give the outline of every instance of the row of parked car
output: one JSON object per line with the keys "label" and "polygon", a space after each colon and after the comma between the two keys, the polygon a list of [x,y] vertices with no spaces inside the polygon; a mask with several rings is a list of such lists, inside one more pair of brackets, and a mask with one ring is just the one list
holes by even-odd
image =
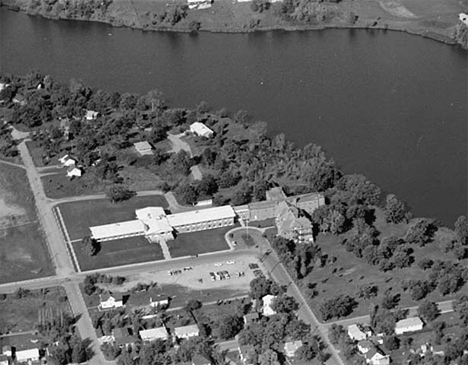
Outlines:
{"label": "row of parked car", "polygon": [[224,270],[225,271],[219,271],[215,273],[211,272],[209,274],[212,281],[221,280],[227,280],[231,278],[231,277],[228,271]]}
{"label": "row of parked car", "polygon": [[173,275],[177,275],[182,274],[182,271],[189,271],[193,269],[193,267],[189,266],[187,267],[185,267],[181,270],[170,270],[168,271],[168,275],[172,276]]}

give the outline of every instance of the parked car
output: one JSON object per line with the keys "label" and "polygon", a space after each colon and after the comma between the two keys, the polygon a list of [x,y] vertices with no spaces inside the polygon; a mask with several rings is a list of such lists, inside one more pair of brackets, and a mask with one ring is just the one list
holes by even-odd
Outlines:
{"label": "parked car", "polygon": [[228,260],[230,261],[226,261],[226,264],[230,265],[235,264],[235,260]]}
{"label": "parked car", "polygon": [[263,272],[261,271],[263,270],[257,269],[253,271],[253,272],[256,277],[260,277],[264,276]]}
{"label": "parked car", "polygon": [[214,264],[214,266],[219,267],[223,265],[223,263],[222,262],[218,262]]}
{"label": "parked car", "polygon": [[217,273],[215,274],[218,280],[224,280],[224,274],[223,276],[222,272],[218,271],[219,272],[215,272]]}
{"label": "parked car", "polygon": [[184,267],[183,270],[184,271],[188,271],[193,269],[193,267],[189,266],[188,267]]}
{"label": "parked car", "polygon": [[172,276],[173,275],[173,271],[171,270],[169,270],[168,273],[168,275]]}
{"label": "parked car", "polygon": [[216,281],[216,277],[214,273],[213,272],[209,272],[210,278],[211,276],[211,281]]}
{"label": "parked car", "polygon": [[234,247],[237,246],[237,241],[232,241],[232,244]]}
{"label": "parked car", "polygon": [[228,271],[222,271],[222,272],[224,275],[226,279],[230,279],[230,275]]}

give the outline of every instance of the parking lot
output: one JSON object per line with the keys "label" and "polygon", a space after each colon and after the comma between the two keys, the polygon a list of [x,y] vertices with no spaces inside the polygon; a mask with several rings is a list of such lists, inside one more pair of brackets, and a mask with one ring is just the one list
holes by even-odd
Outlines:
{"label": "parking lot", "polygon": [[118,290],[128,290],[138,283],[153,282],[160,284],[176,284],[184,286],[191,289],[200,290],[204,290],[212,288],[220,289],[249,290],[249,284],[252,279],[261,274],[264,269],[255,256],[245,254],[232,258],[232,256],[227,260],[220,260],[219,258],[210,263],[196,264],[195,260],[192,266],[178,266],[176,261],[174,261],[174,268],[170,270],[160,271],[154,271],[140,274],[129,277],[125,284]]}

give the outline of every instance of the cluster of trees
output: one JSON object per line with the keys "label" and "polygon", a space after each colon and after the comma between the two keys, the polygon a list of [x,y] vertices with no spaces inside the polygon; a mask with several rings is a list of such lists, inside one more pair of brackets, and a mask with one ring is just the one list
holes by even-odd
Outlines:
{"label": "cluster of trees", "polygon": [[97,284],[101,283],[106,284],[121,285],[125,282],[126,278],[121,276],[113,276],[99,273],[95,273],[86,276],[83,283],[83,289],[86,295],[92,295],[97,292],[101,292],[101,290]]}
{"label": "cluster of trees", "polygon": [[353,310],[358,306],[358,302],[352,297],[348,295],[340,295],[326,300],[320,305],[319,310],[321,315],[324,320],[328,320],[334,318],[339,318],[344,317],[352,313]]}
{"label": "cluster of trees", "polygon": [[102,15],[106,13],[108,7],[112,2],[112,0],[90,0],[85,2],[50,0],[31,0],[28,5],[28,11],[33,12],[39,12],[56,18],[73,19],[89,19],[94,16],[102,17]]}
{"label": "cluster of trees", "polygon": [[100,243],[94,239],[89,236],[85,236],[82,240],[81,245],[82,250],[88,255],[90,256],[94,256],[95,255],[99,252],[100,248]]}
{"label": "cluster of trees", "polygon": [[294,279],[304,279],[313,269],[314,265],[322,266],[322,259],[321,249],[317,245],[305,243],[296,243],[283,237],[278,236],[273,240],[272,245],[278,255],[280,260]]}

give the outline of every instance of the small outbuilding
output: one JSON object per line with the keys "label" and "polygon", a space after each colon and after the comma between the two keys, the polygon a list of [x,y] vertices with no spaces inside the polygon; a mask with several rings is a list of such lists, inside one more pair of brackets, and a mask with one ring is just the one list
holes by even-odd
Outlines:
{"label": "small outbuilding", "polygon": [[67,170],[67,177],[73,178],[74,177],[81,177],[83,172],[82,171],[80,167],[74,166],[69,166]]}
{"label": "small outbuilding", "polygon": [[99,112],[91,110],[87,110],[85,116],[86,120],[90,121],[94,120],[99,116]]}
{"label": "small outbuilding", "polygon": [[139,331],[140,338],[144,341],[150,342],[159,339],[165,340],[169,338],[169,334],[166,328],[164,327],[157,327],[159,328],[155,328],[144,330]]}
{"label": "small outbuilding", "polygon": [[199,336],[199,330],[198,326],[196,324],[192,325],[184,326],[180,327],[176,327],[174,330],[174,334],[177,338],[181,339],[184,338],[188,338],[192,337]]}
{"label": "small outbuilding", "polygon": [[276,314],[276,310],[275,312],[272,307],[273,301],[275,298],[276,300],[276,296],[271,295],[267,295],[262,298],[263,305],[262,310],[263,315],[268,316],[270,316]]}
{"label": "small outbuilding", "polygon": [[147,155],[153,155],[152,146],[146,141],[143,141],[134,143],[135,150],[142,156]]}
{"label": "small outbuilding", "polygon": [[348,326],[348,335],[352,340],[359,341],[365,340],[367,337],[366,333],[365,333],[355,324]]}
{"label": "small outbuilding", "polygon": [[303,345],[302,341],[298,340],[296,341],[289,341],[285,343],[284,348],[284,353],[286,357],[291,358],[295,356],[297,350]]}

